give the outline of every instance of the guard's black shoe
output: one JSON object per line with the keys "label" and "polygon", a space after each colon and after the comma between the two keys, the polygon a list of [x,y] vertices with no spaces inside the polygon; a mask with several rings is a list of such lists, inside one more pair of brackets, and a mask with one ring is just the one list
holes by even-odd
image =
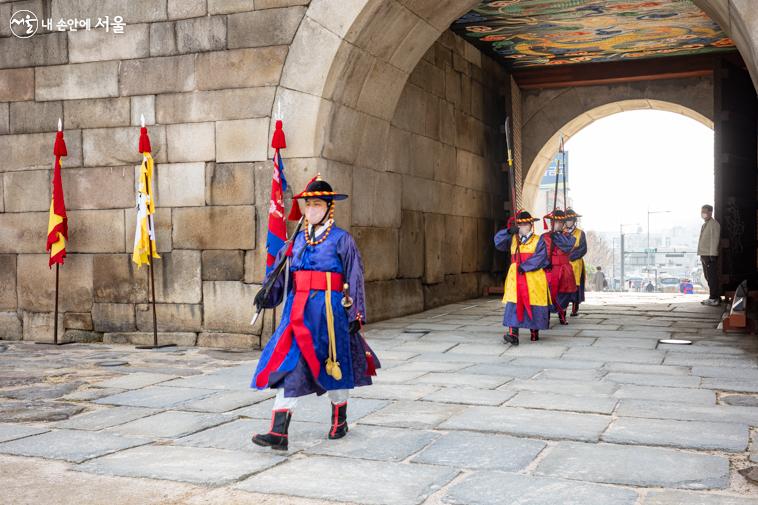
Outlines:
{"label": "guard's black shoe", "polygon": [[288,430],[291,418],[291,411],[284,409],[272,411],[272,419],[270,431],[265,434],[257,434],[252,437],[252,442],[257,445],[270,447],[276,450],[288,450]]}
{"label": "guard's black shoe", "polygon": [[568,325],[568,320],[567,322],[566,314],[565,310],[560,310],[558,313],[559,317],[559,321],[561,325]]}
{"label": "guard's black shoe", "polygon": [[332,403],[332,419],[330,431],[329,430],[328,438],[332,440],[342,438],[347,434],[348,430],[347,417],[346,419],[347,402],[342,402],[344,403],[336,404]]}
{"label": "guard's black shoe", "polygon": [[510,328],[504,333],[503,338],[504,342],[510,344],[514,346],[519,346],[519,334],[517,328]]}
{"label": "guard's black shoe", "polygon": [[539,330],[530,330],[530,333],[531,341],[538,341],[539,339]]}
{"label": "guard's black shoe", "polygon": [[579,306],[576,302],[572,302],[572,307],[571,316],[573,317],[578,315]]}

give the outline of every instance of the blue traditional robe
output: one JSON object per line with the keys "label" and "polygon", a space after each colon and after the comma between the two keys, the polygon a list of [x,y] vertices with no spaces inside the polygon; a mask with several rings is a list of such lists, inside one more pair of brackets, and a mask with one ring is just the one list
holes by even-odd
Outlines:
{"label": "blue traditional robe", "polygon": [[573,249],[576,242],[575,238],[571,233],[555,232],[542,235],[544,236],[549,253],[552,249],[551,268],[547,275],[553,300],[553,304],[550,307],[550,313],[556,313],[564,311],[567,305],[560,304],[576,292],[575,280],[572,266],[570,262],[570,253]]}
{"label": "blue traditional robe", "polygon": [[[534,234],[525,239],[517,236],[512,236],[507,228],[496,233],[494,241],[496,248],[501,251],[507,251],[510,245],[511,257],[511,264],[506,278],[503,301],[505,305],[503,325],[508,327],[537,329],[547,329],[549,325],[549,307],[551,303],[546,274],[544,270],[549,264],[547,247],[542,237]],[[519,246],[521,262],[517,253],[516,242],[521,239]],[[526,272],[523,276],[516,271],[519,266]],[[519,283],[525,283],[526,292],[519,289]],[[528,300],[523,300],[525,293],[528,293]],[[519,303],[525,304],[523,308],[519,309]]]}
{"label": "blue traditional robe", "polygon": [[564,308],[571,302],[580,303],[585,301],[585,287],[586,275],[583,257],[587,254],[587,242],[585,232],[577,227],[573,229],[568,231],[576,240],[574,248],[570,251],[569,256],[574,274],[575,281],[577,288],[576,292],[566,296],[565,300],[559,297],[559,301]]}
{"label": "blue traditional robe", "polygon": [[[365,297],[362,259],[353,238],[348,232],[333,225],[324,241],[316,245],[307,245],[304,232],[300,232],[294,241],[289,269],[292,274],[288,281],[286,299],[280,323],[261,355],[251,386],[259,389],[270,388],[284,388],[286,397],[302,396],[312,393],[322,394],[327,390],[346,389],[371,384],[370,372],[372,365],[379,367],[378,359],[359,334],[349,334],[349,321],[359,319],[365,322]],[[297,276],[309,272],[334,272],[349,284],[349,294],[354,303],[347,311],[341,304],[343,297],[342,286],[333,286],[328,298],[325,289],[311,289],[299,299],[305,305],[300,318],[292,310],[298,306]],[[329,337],[326,299],[331,298],[336,355],[342,377],[337,378],[327,372],[326,362],[329,357]],[[272,308],[278,305],[284,296],[285,282],[284,271],[275,282],[263,307]],[[312,343],[301,349],[302,342],[288,334],[291,325],[299,322],[309,330]],[[277,263],[285,253],[283,248],[277,258]],[[314,360],[319,370],[314,375]]]}

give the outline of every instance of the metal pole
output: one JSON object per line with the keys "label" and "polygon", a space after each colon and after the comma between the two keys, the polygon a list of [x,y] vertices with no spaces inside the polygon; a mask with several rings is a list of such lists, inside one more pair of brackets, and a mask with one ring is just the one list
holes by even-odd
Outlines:
{"label": "metal pole", "polygon": [[[612,281],[612,285],[615,284],[616,272],[615,251],[615,238],[613,238],[612,241],[612,265],[613,269],[612,270],[613,274]],[[612,286],[612,291],[613,289],[616,286]]]}
{"label": "metal pole", "polygon": [[621,288],[621,292],[626,291],[625,284],[624,252],[624,243],[623,224],[620,228],[620,272]]}
{"label": "metal pole", "polygon": [[57,334],[58,326],[58,317],[59,307],[58,302],[59,296],[59,263],[56,263],[56,271],[55,294],[54,322],[54,335],[53,342],[56,346],[58,343],[58,338]]}

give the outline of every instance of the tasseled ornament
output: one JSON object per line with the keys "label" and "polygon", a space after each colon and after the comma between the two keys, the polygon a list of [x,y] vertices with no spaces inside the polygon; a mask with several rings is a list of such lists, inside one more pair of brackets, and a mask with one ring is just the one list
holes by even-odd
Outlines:
{"label": "tasseled ornament", "polygon": [[54,155],[63,157],[67,156],[67,150],[63,134],[63,131],[58,131],[56,135],[54,146]]}
{"label": "tasseled ornament", "polygon": [[281,149],[286,148],[286,141],[284,132],[282,128],[283,124],[281,120],[277,120],[275,124],[275,130],[272,137],[271,147],[275,149]]}
{"label": "tasseled ornament", "polygon": [[139,144],[139,152],[142,153],[147,152],[151,152],[151,148],[150,141],[147,131],[147,127],[141,127],[140,133]]}
{"label": "tasseled ornament", "polygon": [[547,216],[546,216],[542,218],[543,224],[543,229],[546,230],[548,229],[548,227],[546,219]]}

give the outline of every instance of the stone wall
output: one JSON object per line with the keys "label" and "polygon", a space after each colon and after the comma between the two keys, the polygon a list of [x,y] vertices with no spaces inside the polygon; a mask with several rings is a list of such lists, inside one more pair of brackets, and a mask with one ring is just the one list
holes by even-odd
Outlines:
{"label": "stone wall", "polygon": [[[75,339],[141,343],[150,339],[151,317],[147,301],[147,269],[136,269],[130,259],[135,224],[134,191],[140,113],[145,115],[156,159],[157,243],[162,259],[156,261],[155,276],[160,339],[183,344],[249,346],[271,330],[271,315],[251,328],[252,299],[262,280],[271,167],[269,142],[273,115],[281,106],[290,147],[284,153],[290,185],[297,190],[318,170],[353,197],[337,211],[339,223],[353,231],[365,257],[370,320],[407,313],[476,294],[489,283],[493,262],[490,244],[494,218],[502,208],[499,134],[502,69],[450,33],[445,33],[417,65],[405,87],[390,124],[373,123],[382,134],[359,142],[327,145],[321,157],[310,154],[311,133],[299,126],[321,113],[289,98],[287,87],[319,70],[309,62],[290,57],[296,32],[311,29],[314,23],[303,21],[309,0],[140,0],[126,3],[115,0],[35,0],[0,3],[0,298],[0,339],[51,339],[54,281],[44,250],[50,197],[52,147],[58,116],[63,118],[68,155],[63,161],[63,181],[70,226],[67,260],[60,273],[60,331]],[[128,24],[123,35],[103,31],[39,32],[30,39],[15,38],[8,30],[9,15],[20,8],[35,11],[40,19],[123,15]],[[368,163],[338,161],[345,146]],[[384,81],[378,76],[371,82],[380,89]]]}

